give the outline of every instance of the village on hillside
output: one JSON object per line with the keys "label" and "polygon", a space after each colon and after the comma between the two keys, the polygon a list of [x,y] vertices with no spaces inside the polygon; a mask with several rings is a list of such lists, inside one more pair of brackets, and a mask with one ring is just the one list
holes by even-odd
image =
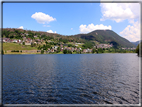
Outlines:
{"label": "village on hillside", "polygon": [[[116,49],[120,51],[115,51],[117,50],[113,48],[113,44],[105,43],[100,43],[96,41],[94,43],[90,42],[86,42],[84,43],[71,40],[59,39],[54,39],[54,37],[50,36],[49,37],[44,35],[41,35],[37,33],[28,32],[30,33],[24,32],[20,32],[20,34],[17,30],[18,34],[19,35],[14,36],[10,33],[8,34],[4,33],[2,39],[0,39],[3,43],[3,48],[4,54],[11,52],[12,53],[18,52],[27,53],[48,53],[65,53],[63,54],[72,53],[103,53],[120,52],[134,52],[134,51],[136,48],[135,47],[131,48],[122,47],[118,49]],[[9,49],[4,48],[5,44],[10,44],[12,47],[12,44],[16,44],[21,46],[22,48],[17,50],[15,49],[13,50],[9,45]],[[34,47],[35,48],[31,50],[29,49],[27,50],[23,48],[27,46],[32,47]],[[32,37],[31,35],[32,33]],[[8,36],[5,36],[6,35]]]}

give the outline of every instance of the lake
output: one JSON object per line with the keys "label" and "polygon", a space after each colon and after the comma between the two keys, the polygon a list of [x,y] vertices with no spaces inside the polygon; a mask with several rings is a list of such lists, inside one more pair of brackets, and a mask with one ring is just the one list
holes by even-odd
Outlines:
{"label": "lake", "polygon": [[142,60],[134,53],[124,54],[54,54],[32,55],[3,55],[3,104],[139,104],[139,96],[140,88],[139,90],[140,80],[140,75],[139,73],[140,65],[139,61]]}

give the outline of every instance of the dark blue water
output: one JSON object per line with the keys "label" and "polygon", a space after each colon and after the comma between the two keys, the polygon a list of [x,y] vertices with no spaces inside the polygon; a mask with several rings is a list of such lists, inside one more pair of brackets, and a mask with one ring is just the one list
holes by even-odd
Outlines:
{"label": "dark blue water", "polygon": [[51,54],[46,55],[3,55],[3,103],[6,104],[139,104],[139,87],[140,83],[139,78],[139,62],[140,58],[135,54]]}

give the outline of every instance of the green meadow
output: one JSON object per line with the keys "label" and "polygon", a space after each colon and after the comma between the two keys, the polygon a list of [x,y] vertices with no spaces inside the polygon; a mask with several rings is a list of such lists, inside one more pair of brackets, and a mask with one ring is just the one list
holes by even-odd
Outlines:
{"label": "green meadow", "polygon": [[4,52],[6,50],[37,50],[37,48],[35,47],[28,46],[24,45],[24,46],[20,44],[14,43],[3,43],[3,48]]}

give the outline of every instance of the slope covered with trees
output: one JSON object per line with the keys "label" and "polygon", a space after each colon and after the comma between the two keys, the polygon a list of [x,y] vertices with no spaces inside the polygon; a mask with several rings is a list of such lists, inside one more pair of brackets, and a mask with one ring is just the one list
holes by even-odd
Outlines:
{"label": "slope covered with trees", "polygon": [[111,30],[97,30],[93,31],[87,34],[79,34],[74,36],[76,36],[89,41],[93,41],[94,40],[99,42],[100,43],[111,43],[116,47],[137,47],[135,45],[130,42],[126,39],[118,35],[118,34]]}
{"label": "slope covered with trees", "polygon": [[3,28],[2,36],[7,38],[14,39],[21,39],[22,41],[23,37],[34,39],[35,39],[34,36],[37,36],[41,41],[41,39],[46,41],[47,40],[51,40],[51,39],[58,42],[64,42],[62,43],[72,42],[85,43],[89,44],[89,42],[94,44],[95,43],[105,43],[114,44],[112,45],[116,48],[123,47],[136,47],[135,45],[130,42],[126,39],[118,35],[118,34],[111,30],[96,30],[91,32],[87,34],[82,34],[66,36],[55,33],[49,33],[41,31],[36,31],[26,30],[10,28],[5,28],[4,30]]}

